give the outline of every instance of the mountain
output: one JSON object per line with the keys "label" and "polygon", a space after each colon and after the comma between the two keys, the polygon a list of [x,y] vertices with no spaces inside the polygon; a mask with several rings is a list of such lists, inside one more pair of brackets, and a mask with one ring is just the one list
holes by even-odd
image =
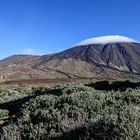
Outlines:
{"label": "mountain", "polygon": [[[95,42],[95,37],[92,42],[90,38],[90,43],[86,40],[81,43],[77,44],[75,47],[70,49],[54,55],[49,58],[49,62],[51,60],[60,59],[58,60],[65,59],[72,59],[79,60],[95,65],[99,67],[104,67],[116,69],[122,71],[124,71],[136,73],[140,73],[140,44],[135,41],[128,39],[129,42],[123,41],[122,42],[118,40],[117,41],[119,42],[112,42],[112,40],[109,41],[111,42],[105,43],[102,40],[102,44],[99,40],[99,42]],[[117,37],[115,35],[113,39]],[[132,42],[129,41],[134,41]]]}
{"label": "mountain", "polygon": [[105,36],[88,39],[81,42],[75,45],[70,49],[54,54],[50,55],[38,56],[22,55],[18,55],[12,56],[0,61],[0,74],[4,74],[11,79],[17,79],[40,78],[81,78],[85,77],[102,78],[111,78],[115,79],[124,78],[139,78],[140,70],[140,43],[133,39],[127,37],[115,35],[116,36]]}

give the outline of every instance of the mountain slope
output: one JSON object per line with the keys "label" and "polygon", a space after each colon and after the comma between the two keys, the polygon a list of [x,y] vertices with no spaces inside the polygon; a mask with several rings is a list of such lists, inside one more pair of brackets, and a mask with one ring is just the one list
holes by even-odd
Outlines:
{"label": "mountain slope", "polygon": [[60,53],[54,55],[49,58],[48,61],[51,61],[57,59],[61,60],[62,59],[72,59],[79,60],[102,67],[106,67],[116,69],[122,71],[124,71],[136,73],[140,73],[140,44],[136,43],[112,43],[110,44],[94,44],[82,46],[78,46]]}
{"label": "mountain slope", "polygon": [[7,57],[7,58],[0,61],[0,65],[8,65],[6,66],[10,65],[8,66],[13,65],[24,65],[33,66],[38,63],[40,63],[42,57],[40,56],[26,55],[12,55],[14,56]]}
{"label": "mountain slope", "polygon": [[41,78],[81,78],[85,77],[90,78],[88,77],[97,78],[110,78],[114,79],[125,78],[129,78],[129,79],[133,78],[135,79],[140,78],[139,73],[140,75],[140,45],[138,41],[126,37],[118,36],[107,36],[103,37],[99,37],[83,41],[77,44],[72,48],[56,54],[40,56],[18,55],[12,56],[0,61],[0,74],[5,75],[10,79],[27,79],[36,78],[34,79]]}

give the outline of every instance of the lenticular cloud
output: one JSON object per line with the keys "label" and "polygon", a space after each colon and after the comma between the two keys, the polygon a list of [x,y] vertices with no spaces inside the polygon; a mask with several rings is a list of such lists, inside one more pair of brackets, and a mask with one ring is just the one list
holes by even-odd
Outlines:
{"label": "lenticular cloud", "polygon": [[94,44],[102,44],[117,43],[121,43],[130,42],[137,43],[139,42],[135,40],[127,37],[116,35],[112,35],[108,36],[104,36],[92,38],[84,40],[77,44],[76,45],[76,46],[80,46]]}

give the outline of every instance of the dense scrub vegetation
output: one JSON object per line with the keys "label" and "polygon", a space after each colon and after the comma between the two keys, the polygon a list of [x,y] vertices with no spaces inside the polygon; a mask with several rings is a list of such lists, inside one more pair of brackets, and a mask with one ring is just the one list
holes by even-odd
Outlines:
{"label": "dense scrub vegetation", "polygon": [[[21,92],[25,93],[22,98],[19,99],[14,102],[8,101],[12,109],[16,107],[17,113],[11,109],[7,108],[13,116],[9,123],[3,126],[1,130],[3,134],[7,135],[11,131],[15,134],[19,132],[23,139],[32,139],[43,140],[47,139],[58,140],[106,140],[124,140],[130,139],[139,140],[140,138],[140,88],[137,86],[133,89],[128,86],[123,88],[117,88],[117,90],[111,89],[107,91],[103,90],[96,90],[92,88],[91,84],[87,86],[81,85],[71,85],[56,86],[48,88],[32,88],[29,97],[22,89]],[[7,107],[7,104],[4,106]]]}
{"label": "dense scrub vegetation", "polygon": [[0,118],[6,117],[9,116],[9,111],[4,109],[0,109]]}

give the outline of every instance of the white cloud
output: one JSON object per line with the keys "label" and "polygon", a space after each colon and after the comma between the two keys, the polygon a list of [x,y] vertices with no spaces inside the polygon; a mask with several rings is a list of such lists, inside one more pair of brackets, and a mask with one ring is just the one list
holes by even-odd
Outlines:
{"label": "white cloud", "polygon": [[26,49],[22,50],[22,54],[29,55],[41,55],[42,54],[39,50],[32,48],[24,48]]}
{"label": "white cloud", "polygon": [[87,39],[75,45],[76,46],[86,45],[95,44],[102,44],[113,43],[120,42],[118,43],[123,42],[133,42],[137,43],[139,42],[135,40],[124,36],[115,35],[111,35],[109,36],[104,36],[98,37]]}
{"label": "white cloud", "polygon": [[21,49],[21,54],[28,55],[41,55],[52,54],[54,52],[48,51],[43,50],[45,51],[41,50],[40,50],[32,48],[26,48],[22,50]]}

